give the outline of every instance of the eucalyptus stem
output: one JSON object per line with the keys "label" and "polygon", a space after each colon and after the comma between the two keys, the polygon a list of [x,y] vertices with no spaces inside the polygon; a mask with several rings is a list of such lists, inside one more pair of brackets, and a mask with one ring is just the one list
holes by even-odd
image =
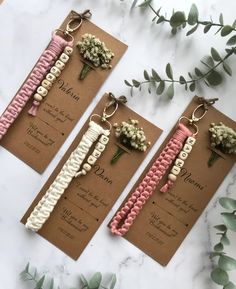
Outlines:
{"label": "eucalyptus stem", "polygon": [[[224,26],[223,24],[219,23],[215,23],[211,21],[203,21],[197,20],[196,23],[198,25],[205,25],[203,26],[210,24],[212,25],[210,26],[214,26],[223,28]],[[158,18],[162,17],[163,21],[166,22],[170,23],[170,19],[167,19],[164,15],[160,15],[160,10],[158,10],[156,11],[153,6],[149,3],[148,6]],[[183,23],[187,24],[188,22],[189,21],[185,19],[183,22]],[[232,27],[232,31],[236,31],[236,28]]]}
{"label": "eucalyptus stem", "polygon": [[225,289],[235,289],[236,285],[230,280],[230,276],[228,272],[236,269],[236,260],[232,257],[227,255],[224,251],[225,247],[230,245],[230,240],[228,234],[230,230],[236,232],[236,221],[235,214],[236,204],[236,200],[228,197],[223,197],[225,198],[220,198],[219,203],[227,211],[221,213],[223,224],[216,225],[214,228],[218,231],[217,233],[220,237],[219,241],[214,247],[214,251],[210,255],[211,258],[216,258],[216,262],[214,262],[213,268],[211,274],[211,278],[216,284],[221,285]]}
{"label": "eucalyptus stem", "polygon": [[[222,59],[215,65],[200,77],[189,80],[188,80],[184,83],[190,84],[194,82],[198,82],[205,78],[210,74],[220,65],[233,54],[236,49],[236,47],[232,48],[231,49],[226,55],[223,59]],[[176,79],[170,80],[172,79],[162,79],[162,81],[166,82],[170,82],[179,83],[180,81]],[[146,81],[141,82],[139,83],[143,84],[151,82],[157,82],[153,79],[149,81]]]}
{"label": "eucalyptus stem", "polygon": [[211,50],[211,56],[206,56],[205,59],[201,60],[201,63],[205,65],[209,69],[203,73],[197,66],[195,69],[195,74],[189,73],[188,72],[189,78],[187,79],[181,75],[178,79],[174,78],[171,66],[169,63],[166,66],[166,70],[167,78],[161,78],[157,72],[153,68],[151,75],[145,70],[144,73],[144,80],[140,81],[133,79],[131,83],[125,80],[125,84],[131,88],[131,95],[134,88],[138,88],[141,90],[142,85],[149,84],[148,92],[151,93],[151,88],[157,84],[159,84],[156,93],[160,95],[162,94],[165,88],[165,83],[170,83],[170,84],[167,90],[167,93],[171,99],[174,94],[174,84],[178,84],[185,85],[186,91],[188,88],[192,91],[195,91],[196,84],[203,80],[208,86],[213,85],[219,85],[222,80],[221,74],[216,70],[221,64],[224,70],[227,74],[231,76],[232,70],[226,62],[227,59],[236,53],[236,46],[226,49],[226,54],[223,58],[219,54],[213,47]]}

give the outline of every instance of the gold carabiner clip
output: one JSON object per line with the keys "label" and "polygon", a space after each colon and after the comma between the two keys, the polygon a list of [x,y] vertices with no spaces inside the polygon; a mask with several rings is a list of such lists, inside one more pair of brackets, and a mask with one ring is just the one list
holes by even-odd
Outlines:
{"label": "gold carabiner clip", "polygon": [[[191,121],[195,123],[196,122],[197,122],[203,118],[207,112],[207,110],[204,105],[205,104],[201,104],[197,106],[192,113],[192,116]],[[201,113],[199,116],[196,116],[197,113],[200,109],[203,109],[202,115]]]}
{"label": "gold carabiner clip", "polygon": [[[117,110],[119,105],[118,102],[113,103],[109,102],[111,103],[108,103],[105,107],[103,111],[102,118],[103,123],[105,121],[109,118],[113,116]],[[107,111],[111,106],[115,105],[113,106],[115,106],[113,110],[108,115]]]}

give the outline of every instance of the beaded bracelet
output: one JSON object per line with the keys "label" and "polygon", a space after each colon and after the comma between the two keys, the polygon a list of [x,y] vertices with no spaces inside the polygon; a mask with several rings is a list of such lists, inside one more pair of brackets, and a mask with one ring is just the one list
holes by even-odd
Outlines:
{"label": "beaded bracelet", "polygon": [[[53,33],[52,38],[48,46],[42,54],[29,76],[13,99],[0,117],[0,140],[1,140],[27,103],[30,98],[34,95],[33,107],[29,110],[29,114],[35,116],[40,103],[45,96],[55,80],[55,75],[59,74],[62,68],[69,58],[69,56],[72,52],[72,47],[74,39],[71,33],[78,29],[81,25],[84,19],[90,18],[91,14],[89,10],[87,10],[81,14],[74,13],[66,26],[65,30],[58,29]],[[62,36],[58,35],[62,33]]]}
{"label": "beaded bracelet", "polygon": [[[113,97],[112,101],[105,106],[102,116],[94,114],[90,118],[88,130],[86,131],[76,149],[72,153],[51,185],[44,195],[35,207],[27,220],[25,227],[36,232],[41,229],[44,224],[50,216],[58,201],[70,184],[73,178],[83,176],[87,174],[90,171],[97,160],[101,156],[109,141],[110,131],[112,127],[107,119],[114,115],[118,107],[120,100]],[[98,116],[101,122],[109,125],[109,129],[104,129],[101,125],[92,120]],[[110,106],[114,106],[114,110],[108,115],[106,111]],[[94,149],[90,155],[88,156],[90,149],[96,141],[96,144]],[[84,163],[84,161],[87,156],[87,159]]]}
{"label": "beaded bracelet", "polygon": [[[205,116],[209,106],[213,104],[217,99],[212,99],[210,100],[205,100],[194,110],[190,119],[184,116],[179,119],[179,123],[175,132],[165,147],[152,165],[144,178],[124,205],[115,215],[110,224],[110,229],[113,234],[121,236],[125,235],[128,231],[144,205],[148,200],[155,190],[157,186],[162,179],[166,172],[174,161],[176,162],[168,175],[168,179],[165,185],[161,188],[161,192],[165,193],[173,186],[184,163],[192,149],[192,147],[195,143],[196,139],[195,138],[198,133],[198,127],[196,123]],[[194,133],[185,125],[181,121],[187,120],[188,125],[195,130]],[[203,109],[203,113],[199,117],[195,116]]]}

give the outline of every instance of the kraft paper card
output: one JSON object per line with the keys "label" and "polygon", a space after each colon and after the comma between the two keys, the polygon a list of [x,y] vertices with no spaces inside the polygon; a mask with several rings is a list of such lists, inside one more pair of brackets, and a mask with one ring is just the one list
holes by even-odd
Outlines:
{"label": "kraft paper card", "polygon": [[[104,41],[107,47],[113,51],[115,55],[111,63],[113,68],[104,70],[98,68],[91,71],[84,80],[78,80],[79,74],[83,65],[78,49],[74,46],[74,51],[68,63],[42,103],[36,117],[32,117],[27,113],[32,104],[31,98],[15,122],[1,141],[0,144],[39,173],[43,172],[49,164],[72,130],[106,79],[113,70],[127,49],[126,45],[104,31],[88,20],[85,20],[79,30],[73,33],[75,45],[80,40],[82,35],[89,32]],[[63,29],[70,18],[72,11],[60,27]]]}
{"label": "kraft paper card", "polygon": [[[39,234],[59,248],[72,258],[77,259],[83,251],[97,230],[119,196],[139,166],[146,156],[149,150],[159,137],[161,133],[161,130],[124,105],[121,105],[114,116],[110,119],[111,123],[119,123],[122,121],[126,121],[130,118],[139,120],[139,126],[143,128],[147,139],[151,141],[151,146],[145,153],[134,150],[123,154],[115,164],[111,165],[110,161],[117,148],[114,130],[112,130],[110,140],[103,155],[98,160],[92,170],[85,176],[78,178],[74,178],[70,185],[61,198],[58,203],[52,214],[39,232]],[[44,186],[24,216],[22,220],[24,224],[35,206],[47,190],[56,177],[73,150],[76,148],[88,126],[88,120],[86,123]],[[108,98],[105,94],[93,112],[100,115]]]}
{"label": "kraft paper card", "polygon": [[[160,189],[166,181],[168,172],[160,183],[151,197],[144,206],[125,237],[129,241],[162,265],[167,265],[197,220],[220,185],[235,163],[236,158],[228,155],[223,154],[212,167],[208,167],[207,163],[211,153],[208,128],[211,122],[217,123],[222,122],[226,125],[236,130],[236,123],[225,115],[213,107],[211,107],[203,119],[198,122],[199,132],[196,138],[196,142],[177,179],[172,189],[167,193],[161,193]],[[131,191],[127,198],[132,194],[137,186],[142,180],[153,163],[171,137],[175,128],[173,128],[162,145],[148,165]],[[193,111],[199,103],[197,103],[197,98],[195,97],[184,112],[184,116],[190,117]]]}

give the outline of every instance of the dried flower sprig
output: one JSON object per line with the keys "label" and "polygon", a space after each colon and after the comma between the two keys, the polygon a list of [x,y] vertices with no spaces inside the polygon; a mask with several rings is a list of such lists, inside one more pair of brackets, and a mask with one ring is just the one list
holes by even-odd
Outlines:
{"label": "dried flower sprig", "polygon": [[78,49],[84,60],[88,61],[91,65],[88,64],[89,63],[84,63],[84,65],[79,77],[81,80],[85,78],[88,73],[93,67],[90,66],[99,67],[103,69],[109,69],[113,67],[110,64],[114,56],[114,54],[111,50],[107,48],[104,42],[103,42],[98,38],[94,35],[86,33],[82,37],[82,41],[79,41],[77,44]]}
{"label": "dried flower sprig", "polygon": [[[143,128],[138,128],[139,120],[129,119],[128,121],[124,121],[120,123],[121,124],[116,123],[113,125],[115,128],[115,134],[116,138],[120,141],[118,142],[125,147],[130,150],[135,149],[144,152],[146,151],[148,147],[151,143],[147,142],[145,134],[143,130]],[[125,153],[125,151],[118,143],[118,147],[116,152],[112,158],[111,162],[112,164],[116,162],[123,153]]]}
{"label": "dried flower sprig", "polygon": [[220,242],[214,246],[214,251],[210,255],[211,258],[218,258],[217,263],[214,267],[211,273],[211,277],[214,282],[219,285],[223,285],[223,289],[235,289],[236,285],[230,281],[230,277],[228,273],[229,271],[236,270],[236,259],[226,255],[224,251],[225,246],[230,245],[229,232],[232,231],[236,232],[236,200],[228,197],[223,197],[225,198],[220,198],[219,202],[222,207],[228,211],[222,212],[221,215],[223,220],[223,224],[217,225],[214,228],[219,232],[216,234],[220,236]]}
{"label": "dried flower sprig", "polygon": [[[211,147],[220,150],[222,153],[227,154],[236,154],[236,132],[231,128],[225,125],[221,122],[218,124],[212,123],[210,128],[209,129],[210,135],[210,139]],[[208,166],[212,166],[217,159],[219,158],[219,154],[216,153],[218,152],[212,151],[211,155],[208,161]]]}
{"label": "dried flower sprig", "polygon": [[[37,271],[37,269],[32,269],[30,268],[30,264],[28,263],[25,268],[20,274],[21,278],[25,281],[29,281],[33,282],[34,286],[32,287],[35,289],[60,289],[59,285],[57,287],[53,284],[55,283],[53,278],[52,278],[47,282],[46,278],[46,274],[41,277],[39,277],[39,275]],[[112,274],[112,275],[109,282],[108,281],[109,286],[105,287],[102,283],[102,275],[100,272],[96,272],[88,281],[81,273],[80,278],[80,279],[83,285],[82,285],[81,289],[114,289],[115,285],[116,285],[117,279],[115,274]]]}

